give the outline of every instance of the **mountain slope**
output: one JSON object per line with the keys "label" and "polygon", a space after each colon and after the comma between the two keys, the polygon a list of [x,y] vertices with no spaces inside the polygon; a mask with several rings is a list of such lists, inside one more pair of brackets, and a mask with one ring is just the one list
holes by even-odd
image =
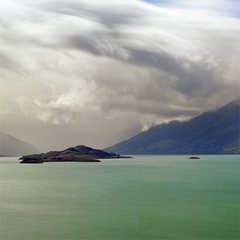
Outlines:
{"label": "mountain slope", "polygon": [[19,155],[35,153],[39,153],[40,151],[35,147],[27,143],[12,136],[4,133],[2,132],[0,132],[0,155]]}
{"label": "mountain slope", "polygon": [[127,140],[126,140],[104,150],[124,154],[240,154],[239,145],[239,111],[240,101],[237,100],[230,103],[216,111],[206,112],[187,122],[173,122],[166,124],[162,124],[151,128],[147,131],[141,133]]}

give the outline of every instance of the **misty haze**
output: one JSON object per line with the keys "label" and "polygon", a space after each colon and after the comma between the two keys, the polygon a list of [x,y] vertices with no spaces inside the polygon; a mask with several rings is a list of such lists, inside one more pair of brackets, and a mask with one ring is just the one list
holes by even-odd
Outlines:
{"label": "misty haze", "polygon": [[209,110],[216,110],[239,97],[239,16],[236,10],[239,6],[239,1],[219,1],[195,3],[188,1],[136,1],[130,0],[114,1],[84,0],[58,1],[18,1],[1,1],[1,50],[0,54],[1,94],[1,131],[36,146],[40,151],[58,150],[82,144],[101,149],[110,146],[146,130],[153,125],[169,122],[173,120],[187,120]]}

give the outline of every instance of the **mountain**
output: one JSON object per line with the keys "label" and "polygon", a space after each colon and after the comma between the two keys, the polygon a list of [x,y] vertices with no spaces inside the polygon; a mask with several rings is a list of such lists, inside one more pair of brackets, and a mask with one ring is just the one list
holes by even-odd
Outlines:
{"label": "mountain", "polygon": [[40,151],[35,147],[29,144],[10,135],[0,132],[0,156],[3,155],[19,155],[35,153],[39,153]]}
{"label": "mountain", "polygon": [[215,111],[205,112],[190,121],[182,122],[173,121],[167,124],[163,124],[155,126],[146,131],[139,134],[127,140],[126,140],[104,150],[124,154],[240,154],[240,125],[239,116],[240,100],[238,99]]}
{"label": "mountain", "polygon": [[68,161],[77,162],[101,162],[97,159],[103,159],[124,158],[130,158],[128,157],[118,155],[120,154],[109,153],[102,150],[94,149],[83,145],[79,145],[79,146],[69,148],[62,151],[51,151],[47,153],[28,155],[21,157],[20,160],[24,160],[20,163],[33,163],[54,162],[70,162]]}

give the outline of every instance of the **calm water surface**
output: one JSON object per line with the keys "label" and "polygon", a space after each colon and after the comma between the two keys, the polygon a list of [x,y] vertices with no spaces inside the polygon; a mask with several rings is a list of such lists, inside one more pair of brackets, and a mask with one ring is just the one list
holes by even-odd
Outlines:
{"label": "calm water surface", "polygon": [[239,156],[200,156],[201,160],[189,160],[187,156],[135,156],[131,159],[104,160],[100,163],[55,163],[33,164],[19,164],[17,158],[0,158],[0,211],[0,240],[54,240],[89,239],[162,239],[239,239]]}

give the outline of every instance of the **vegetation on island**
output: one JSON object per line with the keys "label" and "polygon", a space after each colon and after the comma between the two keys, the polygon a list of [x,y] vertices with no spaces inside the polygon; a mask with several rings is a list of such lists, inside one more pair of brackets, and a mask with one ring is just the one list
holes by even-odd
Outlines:
{"label": "vegetation on island", "polygon": [[62,151],[51,151],[47,153],[35,154],[22,156],[19,160],[23,160],[19,163],[34,163],[53,162],[102,162],[98,159],[105,159],[126,158],[131,158],[126,156],[122,156],[118,154],[105,152],[106,151],[91,148],[83,145],[79,145],[79,146],[69,148]]}

